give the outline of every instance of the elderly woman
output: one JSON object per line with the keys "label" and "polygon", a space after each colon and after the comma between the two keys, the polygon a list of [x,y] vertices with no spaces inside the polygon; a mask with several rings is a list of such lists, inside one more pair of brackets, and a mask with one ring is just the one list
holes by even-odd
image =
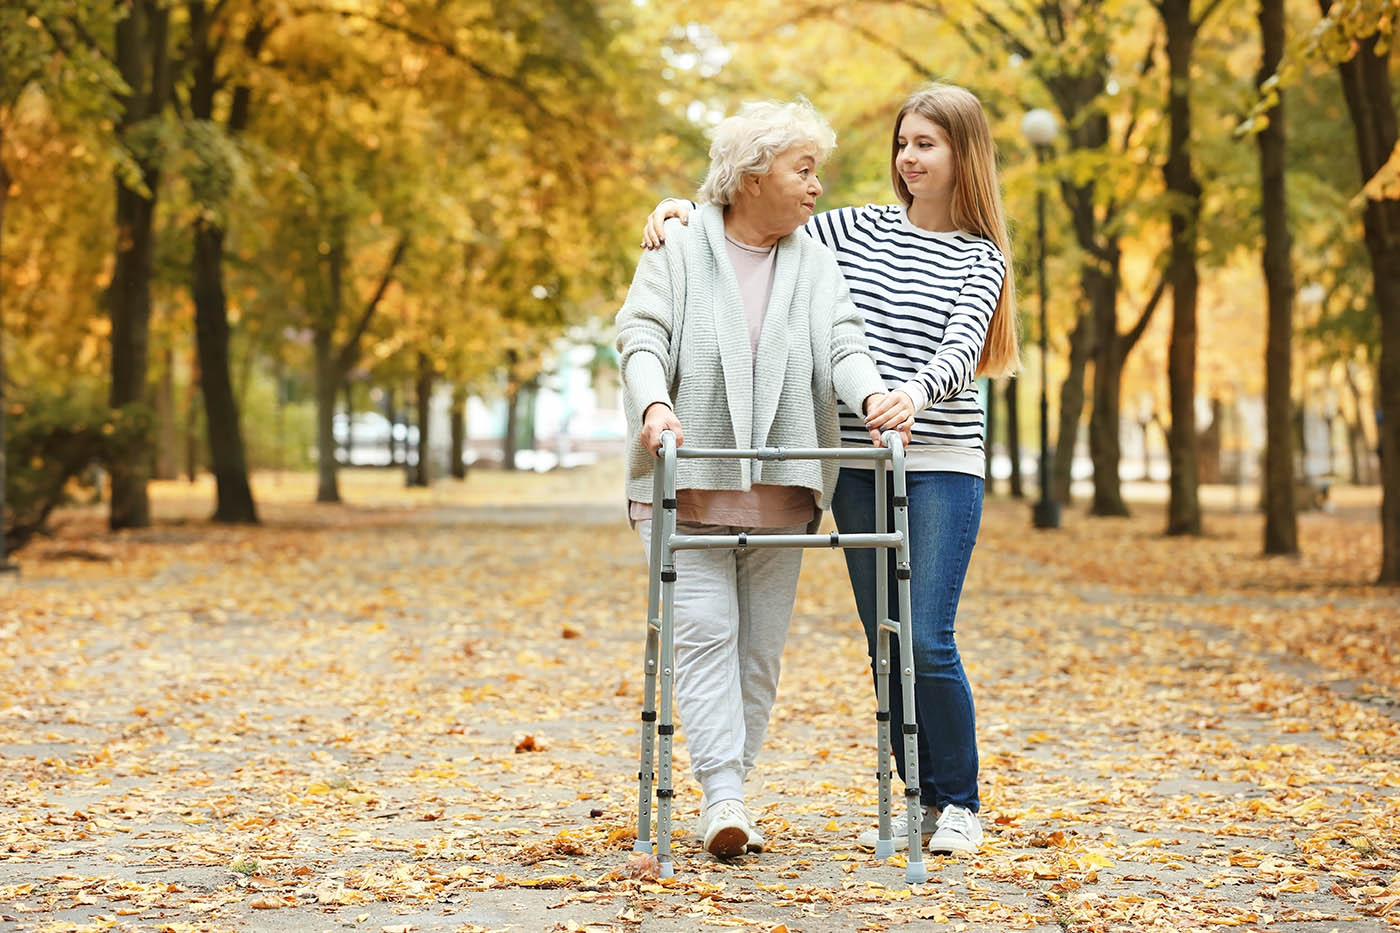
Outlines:
{"label": "elderly woman", "polygon": [[[644,253],[616,323],[627,402],[629,514],[650,548],[652,473],[663,430],[699,447],[839,447],[836,397],[861,413],[882,400],[885,388],[863,338],[863,324],[830,251],[810,237],[793,233],[810,218],[822,189],[817,170],[835,144],[834,133],[822,117],[805,103],[751,103],[718,126],[710,152],[711,164],[689,226],[669,221],[664,249]],[[750,551],[686,550],[675,553],[676,697],[688,738],[693,775],[702,788],[700,830],[706,850],[718,858],[761,850],[765,842],[745,804],[744,781],[762,744],[779,678],[780,658],[791,618],[802,550],[758,549]],[[835,462],[684,459],[677,463],[678,530],[684,534],[801,533],[828,505],[838,476]]]}

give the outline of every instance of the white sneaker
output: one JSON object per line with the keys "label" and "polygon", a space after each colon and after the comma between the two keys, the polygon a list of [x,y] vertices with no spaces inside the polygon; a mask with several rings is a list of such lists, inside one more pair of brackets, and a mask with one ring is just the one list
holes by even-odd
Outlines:
{"label": "white sneaker", "polygon": [[749,823],[748,828],[748,835],[747,850],[752,853],[761,853],[766,845],[766,840],[758,826],[755,814],[745,806],[744,811]]}
{"label": "white sneaker", "polygon": [[[757,823],[757,816],[745,805],[743,809],[749,822],[747,852],[758,853],[763,851],[766,845],[766,840]],[[702,791],[699,814],[698,835],[703,839],[707,834],[709,825],[705,815],[709,809],[707,798]]]}
{"label": "white sneaker", "polygon": [[[891,816],[891,832],[895,851],[902,851],[908,849],[908,819],[907,808],[903,808],[899,814]],[[937,817],[936,810],[924,805],[921,809],[920,829],[922,841],[926,844],[933,834],[933,822]],[[860,834],[857,838],[857,845],[864,848],[875,849],[879,839],[879,831],[878,826]]]}
{"label": "white sneaker", "polygon": [[977,850],[983,839],[983,831],[976,815],[966,808],[951,805],[944,808],[937,821],[937,827],[927,844],[930,853],[971,854]]}
{"label": "white sneaker", "polygon": [[750,820],[748,812],[740,801],[728,799],[706,807],[701,816],[704,847],[709,853],[717,858],[732,858],[746,853],[750,840]]}

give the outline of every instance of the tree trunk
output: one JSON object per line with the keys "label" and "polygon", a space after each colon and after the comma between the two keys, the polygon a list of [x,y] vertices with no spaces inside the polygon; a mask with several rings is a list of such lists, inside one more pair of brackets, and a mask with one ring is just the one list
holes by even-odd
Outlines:
{"label": "tree trunk", "polygon": [[196,482],[199,465],[198,423],[199,419],[199,364],[196,352],[191,354],[191,374],[185,402],[184,421],[185,462],[187,479],[191,483]]}
{"label": "tree trunk", "polygon": [[1190,0],[1159,0],[1158,7],[1164,22],[1169,73],[1169,144],[1163,171],[1166,188],[1173,205],[1170,223],[1171,239],[1169,277],[1174,301],[1168,364],[1171,417],[1169,451],[1170,469],[1167,535],[1202,535],[1202,522],[1198,494],[1195,398],[1198,287],[1197,238],[1202,191],[1193,171],[1191,159],[1191,62],[1197,27],[1190,17]]}
{"label": "tree trunk", "polygon": [[[1367,200],[1363,216],[1365,241],[1372,266],[1375,302],[1380,318],[1380,355],[1378,365],[1378,397],[1382,495],[1382,555],[1378,583],[1400,584],[1400,200]],[[1389,157],[1397,140],[1397,118],[1389,76],[1389,48],[1384,55],[1377,54],[1375,36],[1360,42],[1355,57],[1339,66],[1344,93],[1356,138],[1363,179],[1370,179]],[[1323,0],[1323,12],[1327,11],[1331,0]]]}
{"label": "tree trunk", "polygon": [[[112,377],[109,401],[113,409],[146,402],[148,335],[151,306],[150,285],[154,252],[154,218],[160,179],[159,154],[149,146],[136,146],[131,150],[146,191],[131,190],[120,173],[116,174],[116,245],[114,271],[106,296],[111,322]],[[169,10],[155,0],[135,0],[128,15],[116,26],[115,63],[130,93],[122,97],[117,135],[128,143],[139,124],[159,116],[169,96],[170,77],[167,44]],[[109,524],[112,529],[149,526],[150,508],[146,485],[151,471],[150,449],[137,452],[128,462],[111,464],[111,492]]]}
{"label": "tree trunk", "polygon": [[1211,423],[1199,433],[1197,440],[1198,461],[1197,470],[1198,481],[1207,484],[1218,484],[1224,482],[1221,460],[1224,420],[1224,411],[1223,402],[1218,396],[1210,399]]}
{"label": "tree trunk", "polygon": [[451,435],[450,473],[453,478],[461,480],[467,478],[467,467],[465,458],[467,437],[467,393],[462,387],[457,386],[453,389],[450,421]]}
{"label": "tree trunk", "polygon": [[[109,289],[108,302],[111,319],[112,378],[109,402],[114,409],[145,401],[150,305],[149,283],[154,245],[153,218],[155,201],[128,189],[119,180],[117,198],[117,220],[119,242],[114,273]],[[126,461],[111,464],[111,492],[109,524],[112,529],[146,527],[151,523],[147,486],[149,475],[149,455],[143,449]],[[153,191],[158,183],[155,173],[145,173],[144,178]]]}
{"label": "tree trunk", "polygon": [[1063,505],[1071,503],[1072,466],[1085,399],[1084,383],[1087,364],[1093,352],[1094,332],[1092,316],[1086,313],[1079,318],[1069,337],[1069,371],[1060,389],[1058,435],[1054,453],[1052,476],[1052,490],[1055,500]]}
{"label": "tree trunk", "polygon": [[317,503],[339,503],[341,499],[338,488],[338,473],[336,455],[336,446],[333,427],[336,401],[340,383],[332,358],[331,347],[332,337],[328,331],[316,329],[313,340],[315,364],[318,486],[316,499]]}
{"label": "tree trunk", "polygon": [[994,380],[988,380],[987,387],[985,442],[986,461],[984,467],[984,491],[987,496],[994,494],[994,478],[992,469],[995,439],[995,430],[997,410],[997,394]]}
{"label": "tree trunk", "polygon": [[[1258,134],[1261,181],[1261,207],[1264,237],[1262,263],[1267,295],[1266,385],[1265,394],[1266,443],[1263,481],[1265,512],[1263,549],[1265,554],[1295,554],[1299,551],[1291,434],[1292,412],[1292,308],[1294,288],[1291,260],[1291,236],[1288,226],[1285,175],[1286,151],[1283,92],[1278,90],[1278,103],[1267,112],[1268,126]],[[1259,0],[1262,55],[1258,79],[1260,85],[1275,74],[1282,59],[1285,42],[1285,14],[1283,0]]]}
{"label": "tree trunk", "polygon": [[515,455],[517,448],[518,416],[519,400],[523,393],[521,387],[512,384],[506,394],[507,416],[506,426],[502,449],[502,469],[511,471],[515,470]]}
{"label": "tree trunk", "polygon": [[[1113,201],[1101,205],[1101,186],[1093,179],[1079,180],[1064,175],[1059,179],[1062,197],[1070,216],[1070,227],[1082,254],[1080,274],[1081,311],[1069,336],[1069,371],[1060,393],[1059,434],[1055,448],[1051,487],[1056,501],[1067,505],[1071,500],[1072,471],[1085,399],[1085,374],[1088,362],[1094,356],[1096,339],[1094,313],[1098,288],[1103,276],[1096,270],[1106,257],[1103,231],[1116,213]],[[1062,115],[1070,151],[1100,154],[1109,149],[1111,124],[1100,104],[1112,70],[1105,48],[1098,48],[1077,59],[1077,66],[1054,71],[1044,81]],[[1060,6],[1052,4],[1044,8],[1046,29],[1053,22],[1062,24],[1066,14]],[[1100,13],[1101,3],[1090,3],[1082,13],[1092,16]],[[1064,35],[1057,29],[1050,32],[1052,38]],[[1110,285],[1117,286],[1116,269]]]}
{"label": "tree trunk", "polygon": [[162,480],[175,480],[178,474],[179,429],[176,420],[176,411],[174,373],[174,352],[172,347],[166,346],[160,352],[160,372],[156,398],[157,437],[155,465],[155,478]]}
{"label": "tree trunk", "polygon": [[416,467],[412,472],[410,485],[426,487],[430,485],[432,473],[431,460],[430,405],[433,383],[433,370],[427,355],[420,352],[418,356],[417,378],[415,385],[415,393],[418,427],[418,454]]}
{"label": "tree trunk", "polygon": [[1149,437],[1148,430],[1153,420],[1144,420],[1138,419],[1136,422],[1140,430],[1142,447],[1142,482],[1150,481],[1151,475],[1150,454],[1148,441]]}
{"label": "tree trunk", "polygon": [[401,237],[392,254],[373,295],[350,324],[345,343],[338,348],[334,346],[333,331],[340,320],[344,302],[343,280],[346,263],[346,244],[343,223],[338,222],[331,236],[332,241],[326,259],[326,307],[320,310],[312,329],[316,363],[318,474],[317,502],[339,502],[336,450],[333,428],[335,404],[339,390],[358,361],[360,344],[372,318],[408,248],[409,242],[407,235]]}
{"label": "tree trunk", "polygon": [[[13,568],[7,559],[9,552],[6,533],[7,484],[6,451],[6,421],[7,415],[4,328],[3,281],[0,281],[0,571]],[[0,237],[3,237],[4,223],[4,211],[11,179],[4,162],[0,157]],[[4,127],[0,123],[0,154],[3,154],[3,139]]]}
{"label": "tree trunk", "polygon": [[1010,464],[1010,495],[1016,499],[1024,499],[1023,481],[1021,469],[1021,456],[1018,395],[1018,378],[1013,375],[1006,381],[1005,394],[1007,415],[1006,420],[1006,446]]}
{"label": "tree trunk", "polygon": [[350,466],[354,464],[354,436],[353,432],[354,404],[354,382],[348,379],[344,383],[343,390],[346,425],[345,439],[343,447],[344,452],[340,463],[345,466]]}
{"label": "tree trunk", "polygon": [[1349,447],[1352,464],[1352,483],[1359,486],[1371,483],[1370,451],[1364,426],[1364,414],[1367,409],[1366,405],[1352,372],[1351,364],[1347,363],[1343,368],[1343,375],[1351,396],[1355,417],[1348,420]]}
{"label": "tree trunk", "polygon": [[[227,303],[223,279],[224,229],[219,219],[222,204],[208,204],[194,222],[193,286],[197,343],[201,361],[200,376],[205,408],[211,467],[216,480],[216,508],[212,520],[223,523],[258,523],[248,475],[247,462],[238,404],[231,381]],[[213,121],[218,49],[209,44],[211,21],[201,0],[192,0],[189,6],[193,77],[190,99],[191,116],[200,121]],[[238,135],[246,125],[249,88],[239,85],[227,123],[229,135]],[[249,52],[256,55],[261,33],[258,26],[252,26],[246,35],[253,40]],[[216,191],[209,196],[218,198],[225,193]]]}
{"label": "tree trunk", "polygon": [[388,436],[387,441],[389,464],[394,467],[399,465],[398,448],[395,432],[397,425],[396,400],[396,392],[392,387],[384,388],[382,413],[388,425]]}
{"label": "tree trunk", "polygon": [[1097,516],[1125,517],[1130,513],[1122,497],[1119,470],[1121,458],[1120,405],[1122,371],[1127,349],[1117,332],[1117,299],[1120,255],[1117,240],[1112,240],[1105,263],[1086,263],[1083,273],[1084,292],[1089,299],[1095,337],[1093,396],[1089,432],[1094,490],[1090,513]]}
{"label": "tree trunk", "polygon": [[344,375],[333,346],[333,328],[342,307],[342,278],[345,259],[344,239],[336,236],[327,257],[327,306],[320,321],[312,328],[315,365],[318,487],[316,499],[317,503],[339,503],[337,446],[334,434],[335,406]]}
{"label": "tree trunk", "polygon": [[1366,472],[1363,465],[1366,452],[1365,438],[1359,417],[1355,419],[1344,418],[1350,467],[1350,482],[1356,486],[1366,485]]}
{"label": "tree trunk", "polygon": [[216,482],[216,508],[212,520],[222,523],[258,523],[258,518],[250,487],[238,407],[233,393],[229,362],[229,329],[223,280],[223,229],[213,224],[196,220],[194,234],[194,270],[193,283],[197,347],[199,351],[201,392],[204,402],[211,468]]}

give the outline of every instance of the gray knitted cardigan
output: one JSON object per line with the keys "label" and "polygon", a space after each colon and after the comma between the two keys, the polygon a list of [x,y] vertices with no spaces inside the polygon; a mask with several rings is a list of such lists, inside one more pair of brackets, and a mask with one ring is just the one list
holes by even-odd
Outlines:
{"label": "gray knitted cardigan", "polygon": [[[632,501],[651,502],[654,459],[640,443],[641,416],[653,401],[670,405],[684,428],[684,445],[696,447],[840,447],[836,396],[857,412],[868,395],[886,391],[865,342],[863,322],[830,250],[799,231],[778,241],[773,287],[754,362],[740,290],[726,251],[722,208],[707,204],[691,214],[689,226],[668,220],[664,248],[644,252],[616,322],[628,426],[627,495]],[[839,470],[836,461],[748,461],[684,459],[677,463],[677,488],[747,490],[755,483],[801,486],[816,492],[818,508],[827,509]]]}

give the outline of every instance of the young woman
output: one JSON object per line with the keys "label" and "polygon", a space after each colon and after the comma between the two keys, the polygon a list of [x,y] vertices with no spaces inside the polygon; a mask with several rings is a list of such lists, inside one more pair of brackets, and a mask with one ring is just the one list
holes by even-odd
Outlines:
{"label": "young woman", "polygon": [[[957,607],[980,522],[983,495],[985,415],[974,377],[1010,375],[1018,363],[1018,342],[1008,238],[996,172],[996,152],[986,117],[978,99],[965,89],[939,83],[910,95],[896,117],[891,147],[891,178],[900,204],[842,208],[815,215],[802,229],[832,249],[865,321],[866,335],[881,376],[896,389],[862,415],[843,407],[840,412],[842,444],[868,444],[871,430],[913,430],[907,458],[912,570],[912,602],[921,801],[925,809],[924,833],[930,852],[972,853],[982,842],[974,703],[954,637]],[[841,533],[873,530],[874,468],[842,468],[831,507]],[[874,551],[847,549],[845,557],[873,665],[876,635]],[[649,219],[643,245],[659,245],[665,216],[686,216],[682,202],[663,202]],[[900,736],[903,723],[901,679],[896,665],[890,677],[891,735]],[[897,846],[907,839],[903,817],[896,817],[893,835]],[[858,840],[873,847],[877,832],[871,829]],[[904,778],[902,755],[894,754],[898,770]]]}

